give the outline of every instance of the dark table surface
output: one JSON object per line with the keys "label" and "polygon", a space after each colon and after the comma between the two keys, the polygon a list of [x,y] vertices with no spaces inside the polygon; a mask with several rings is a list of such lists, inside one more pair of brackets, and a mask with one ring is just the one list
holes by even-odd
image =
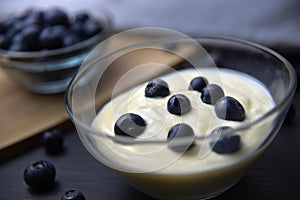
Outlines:
{"label": "dark table surface", "polygon": [[[0,200],[51,200],[60,199],[64,192],[70,189],[76,189],[82,191],[88,200],[139,200],[143,199],[148,200],[152,199],[130,186],[120,177],[107,167],[103,165],[91,156],[84,147],[80,141],[75,129],[69,121],[68,128],[63,130],[65,139],[64,150],[62,153],[55,155],[47,155],[41,145],[34,145],[39,139],[40,135],[37,136],[0,152]],[[300,199],[300,136],[299,132],[300,124],[300,108],[299,103],[300,97],[300,93],[297,91],[294,101],[294,107],[296,111],[289,122],[284,125],[269,148],[248,173],[239,183],[215,199]],[[23,172],[26,166],[32,162],[41,159],[45,159],[50,161],[55,165],[57,172],[56,181],[54,185],[50,190],[42,192],[31,191],[25,184],[23,180]]]}

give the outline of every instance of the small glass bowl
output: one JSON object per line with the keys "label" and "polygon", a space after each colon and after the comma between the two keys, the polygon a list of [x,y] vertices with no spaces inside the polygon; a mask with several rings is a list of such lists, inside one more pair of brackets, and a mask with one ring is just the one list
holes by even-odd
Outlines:
{"label": "small glass bowl", "polygon": [[[272,50],[257,44],[239,39],[216,37],[200,37],[194,38],[204,49],[215,63],[212,67],[232,69],[252,76],[259,80],[269,91],[275,103],[274,107],[253,120],[241,124],[228,132],[238,132],[242,134],[246,131],[250,132],[262,126],[266,126],[270,128],[260,145],[248,152],[231,163],[212,164],[211,168],[201,171],[199,165],[199,171],[185,171],[184,163],[177,171],[165,172],[164,168],[146,171],[140,170],[139,166],[160,164],[164,162],[160,154],[130,153],[130,147],[145,149],[148,145],[161,149],[168,145],[167,140],[134,140],[120,136],[112,136],[111,134],[99,131],[92,126],[93,122],[99,111],[114,96],[129,88],[150,80],[155,77],[168,73],[165,69],[165,60],[159,59],[159,55],[172,52],[175,48],[180,48],[181,43],[189,45],[185,38],[168,37],[155,39],[121,47],[98,57],[87,62],[71,82],[66,93],[66,108],[70,117],[76,126],[79,135],[84,145],[94,157],[120,174],[134,187],[151,196],[160,199],[204,199],[213,197],[222,193],[231,187],[244,177],[248,170],[267,148],[275,137],[282,124],[291,102],[296,88],[296,76],[293,67],[282,57]],[[148,63],[152,65],[131,77],[118,88],[115,87],[122,78],[137,66],[144,66]],[[200,60],[198,56],[195,61],[202,62],[197,70],[201,71],[202,63],[206,67],[212,63],[203,56]],[[189,64],[169,66],[178,72],[183,68],[196,67]],[[158,63],[159,67],[152,71],[153,63]],[[202,143],[205,138],[198,137],[196,142]],[[151,72],[153,76],[143,77],[146,73]],[[139,59],[141,55],[147,55],[143,59]],[[174,55],[176,59],[180,55]],[[177,160],[173,159],[175,165]],[[122,151],[123,146],[126,150]]]}
{"label": "small glass bowl", "polygon": [[[89,13],[94,18],[99,21],[103,28],[101,32],[87,39],[73,45],[67,47],[51,50],[47,50],[27,52],[8,51],[0,49],[0,66],[11,79],[27,90],[34,93],[48,94],[64,92],[66,90],[67,86],[77,71],[82,62],[89,52],[94,47],[105,38],[111,30],[111,15],[108,10],[103,7],[98,3],[88,4],[81,1],[35,1],[29,0],[27,1],[21,1],[17,3],[5,5],[1,6],[1,18],[4,18],[13,13],[21,13],[28,9],[37,9],[58,8],[63,10],[70,14],[82,11]],[[7,13],[8,15],[2,14]]]}

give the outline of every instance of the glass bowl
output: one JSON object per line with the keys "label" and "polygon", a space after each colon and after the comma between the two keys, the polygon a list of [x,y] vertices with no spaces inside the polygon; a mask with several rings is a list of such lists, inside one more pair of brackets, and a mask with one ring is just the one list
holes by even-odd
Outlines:
{"label": "glass bowl", "polygon": [[80,1],[38,1],[27,0],[4,4],[1,8],[1,19],[11,15],[24,12],[29,9],[36,9],[59,8],[71,15],[80,12],[87,12],[100,23],[103,29],[101,32],[89,38],[75,44],[65,47],[51,50],[31,51],[11,51],[0,49],[0,66],[11,79],[27,90],[36,93],[47,94],[63,92],[66,90],[67,86],[77,71],[80,65],[89,51],[105,38],[111,30],[111,15],[107,9],[95,2],[93,4],[83,3]]}
{"label": "glass bowl", "polygon": [[[204,199],[216,196],[224,192],[242,179],[253,164],[263,153],[275,137],[282,124],[296,89],[296,78],[294,69],[285,59],[272,50],[254,43],[239,39],[219,37],[196,37],[192,39],[182,34],[164,29],[156,32],[151,27],[144,32],[155,32],[155,38],[130,43],[102,54],[96,54],[97,50],[92,52],[91,58],[86,60],[69,86],[66,93],[66,109],[75,125],[82,142],[91,154],[102,163],[108,166],[124,177],[127,182],[139,190],[157,199]],[[96,125],[108,123],[105,118],[95,119],[109,104],[111,99],[117,98],[125,91],[131,88],[128,102],[125,97],[123,101],[130,103],[130,97],[135,95],[134,89],[140,84],[144,87],[146,83],[156,77],[163,77],[171,73],[179,73],[191,68],[199,72],[204,69],[210,68],[217,71],[232,70],[249,75],[259,81],[268,92],[274,105],[262,113],[249,120],[238,123],[233,129],[224,131],[224,135],[229,134],[240,134],[243,140],[243,145],[251,142],[244,139],[258,131],[263,135],[254,146],[239,153],[227,155],[221,155],[210,163],[205,161],[216,152],[202,150],[198,147],[193,147],[192,150],[173,153],[169,153],[169,147],[170,141],[166,139],[156,139],[151,137],[139,138],[117,135],[109,131],[99,130]],[[213,133],[203,136],[195,136],[193,145],[205,147],[214,138]],[[116,110],[112,110],[112,116],[120,114],[115,112],[123,109],[125,113],[134,109],[119,102],[114,105]],[[135,29],[110,38],[127,36],[141,29]],[[174,144],[181,145],[187,143],[187,138],[181,137]],[[169,86],[183,80],[179,78],[172,82],[168,82]],[[255,91],[250,90],[245,92],[251,97]],[[161,121],[166,122],[168,117],[162,116]],[[144,109],[148,109],[145,103]],[[109,124],[112,128],[115,124]],[[232,87],[239,87],[239,84]],[[207,122],[212,123],[213,120]]]}

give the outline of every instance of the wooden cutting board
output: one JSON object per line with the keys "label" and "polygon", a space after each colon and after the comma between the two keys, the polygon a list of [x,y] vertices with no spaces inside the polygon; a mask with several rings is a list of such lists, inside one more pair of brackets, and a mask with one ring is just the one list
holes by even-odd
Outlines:
{"label": "wooden cutting board", "polygon": [[[0,138],[0,150],[19,142],[60,124],[68,120],[68,116],[64,104],[64,94],[46,95],[33,94],[25,90],[15,83],[6,75],[2,69],[0,69]],[[131,59],[129,57],[119,60],[118,65],[123,66],[123,68],[116,68],[114,79],[118,79],[121,75],[120,72],[127,68],[126,66],[131,66],[134,59],[134,63],[141,63],[151,61],[147,55],[148,54],[143,52]],[[111,42],[109,44],[107,48],[115,48],[131,42],[129,41],[142,41],[146,38],[147,39],[154,36],[149,35],[137,35],[119,39],[117,38]],[[164,65],[173,66],[183,60],[166,53],[160,52],[152,55],[152,59],[157,60],[162,60]],[[152,69],[149,73],[145,73],[140,77],[146,78],[156,73]]]}

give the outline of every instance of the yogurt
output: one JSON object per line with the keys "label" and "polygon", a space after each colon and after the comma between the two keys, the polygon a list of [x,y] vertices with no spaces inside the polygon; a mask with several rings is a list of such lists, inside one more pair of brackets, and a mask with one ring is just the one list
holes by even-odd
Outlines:
{"label": "yogurt", "polygon": [[[201,137],[205,139],[197,140],[191,149],[183,153],[178,153],[167,147],[166,143],[134,144],[124,144],[112,141],[111,139],[95,136],[95,145],[106,157],[114,162],[114,167],[127,178],[129,182],[141,190],[155,197],[177,199],[204,198],[225,190],[240,179],[251,163],[255,160],[259,153],[251,154],[262,145],[272,129],[272,119],[266,123],[258,124],[247,129],[235,132],[241,137],[241,147],[239,151],[229,154],[219,154],[211,150],[209,142],[214,138],[208,137],[213,129],[222,126],[236,127],[255,120],[274,107],[275,103],[266,87],[253,77],[243,73],[227,69],[217,69],[203,68],[199,70],[187,69],[158,77],[168,83],[170,93],[167,97],[149,98],[145,97],[146,82],[115,97],[104,105],[93,121],[92,126],[104,133],[114,136],[114,124],[120,116],[126,113],[135,113],[142,117],[147,123],[145,131],[135,140],[139,141],[152,140],[163,141],[167,139],[168,132],[173,125],[180,123],[188,124],[193,130],[196,137]],[[190,81],[197,76],[205,77],[210,84],[217,84],[222,88],[226,96],[231,96],[238,100],[245,110],[246,118],[242,121],[223,120],[217,117],[214,111],[214,106],[202,102],[200,98],[200,92],[188,89]],[[183,94],[191,101],[191,111],[180,116],[172,114],[167,110],[167,101],[173,94]]]}

